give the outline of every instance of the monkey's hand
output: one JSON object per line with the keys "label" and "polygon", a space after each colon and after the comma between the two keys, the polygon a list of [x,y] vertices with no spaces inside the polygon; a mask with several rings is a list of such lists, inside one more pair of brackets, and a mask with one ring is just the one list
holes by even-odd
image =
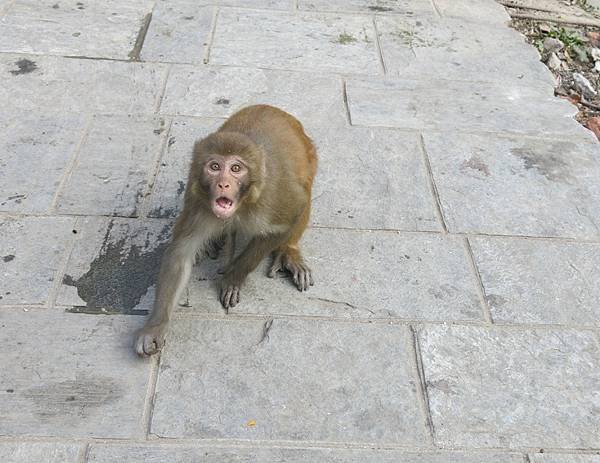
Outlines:
{"label": "monkey's hand", "polygon": [[222,305],[227,312],[230,308],[235,306],[239,303],[240,299],[240,286],[242,285],[232,281],[225,276],[222,281],[220,285],[220,300]]}
{"label": "monkey's hand", "polygon": [[167,329],[167,323],[163,323],[158,325],[147,325],[144,327],[137,333],[135,343],[135,349],[138,355],[143,356],[149,356],[157,353],[161,350],[165,343],[165,337]]}

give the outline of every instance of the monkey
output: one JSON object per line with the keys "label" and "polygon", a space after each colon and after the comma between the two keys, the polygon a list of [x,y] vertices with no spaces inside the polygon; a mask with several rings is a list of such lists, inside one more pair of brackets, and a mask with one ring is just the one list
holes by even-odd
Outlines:
{"label": "monkey", "polygon": [[[226,262],[219,284],[219,299],[226,312],[240,302],[240,290],[248,274],[252,272],[264,258],[272,253],[273,259],[267,275],[272,278],[279,272],[288,272],[298,290],[304,291],[314,284],[312,272],[305,262],[299,247],[299,242],[309,221],[313,180],[317,170],[317,155],[315,146],[298,120],[282,110],[269,105],[254,105],[242,109],[227,119],[218,130],[195,142],[182,211],[176,221],[170,242],[163,255],[159,272],[153,309],[144,327],[136,334],[135,349],[139,355],[153,355],[162,349],[171,314],[188,282],[196,256],[222,249]],[[246,244],[242,251],[234,255],[237,237],[243,237]]]}

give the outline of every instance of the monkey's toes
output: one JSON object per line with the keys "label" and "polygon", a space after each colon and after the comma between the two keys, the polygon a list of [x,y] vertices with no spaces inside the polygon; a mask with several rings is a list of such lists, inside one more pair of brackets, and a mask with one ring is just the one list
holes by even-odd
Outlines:
{"label": "monkey's toes", "polygon": [[292,270],[291,269],[294,283],[299,291],[304,291],[308,290],[309,286],[313,286],[314,282],[311,271],[306,265],[300,264],[301,265],[294,266]]}
{"label": "monkey's toes", "polygon": [[135,343],[135,349],[138,355],[143,356],[148,356],[156,354],[161,350],[165,343],[164,330],[160,327],[144,327],[138,334]]}
{"label": "monkey's toes", "polygon": [[235,307],[240,300],[240,294],[239,296],[240,291],[239,287],[234,285],[228,285],[221,288],[220,300],[223,307],[227,310],[232,307]]}

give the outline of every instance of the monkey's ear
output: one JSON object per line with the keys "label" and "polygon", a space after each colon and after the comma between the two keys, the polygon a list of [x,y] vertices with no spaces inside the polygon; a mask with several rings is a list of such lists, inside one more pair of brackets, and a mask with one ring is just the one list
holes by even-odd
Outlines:
{"label": "monkey's ear", "polygon": [[262,183],[254,183],[249,189],[247,200],[248,202],[252,204],[257,202],[261,194],[262,190]]}

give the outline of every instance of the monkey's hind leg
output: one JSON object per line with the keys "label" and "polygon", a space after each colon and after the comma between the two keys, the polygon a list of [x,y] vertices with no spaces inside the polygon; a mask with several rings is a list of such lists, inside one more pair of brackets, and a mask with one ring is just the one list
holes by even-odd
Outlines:
{"label": "monkey's hind leg", "polygon": [[304,291],[314,284],[311,270],[304,261],[299,248],[298,243],[308,222],[311,207],[307,207],[302,216],[292,231],[290,238],[286,243],[275,250],[273,254],[273,260],[267,277],[274,278],[278,272],[282,272],[286,271],[290,273],[294,283],[299,291]]}

